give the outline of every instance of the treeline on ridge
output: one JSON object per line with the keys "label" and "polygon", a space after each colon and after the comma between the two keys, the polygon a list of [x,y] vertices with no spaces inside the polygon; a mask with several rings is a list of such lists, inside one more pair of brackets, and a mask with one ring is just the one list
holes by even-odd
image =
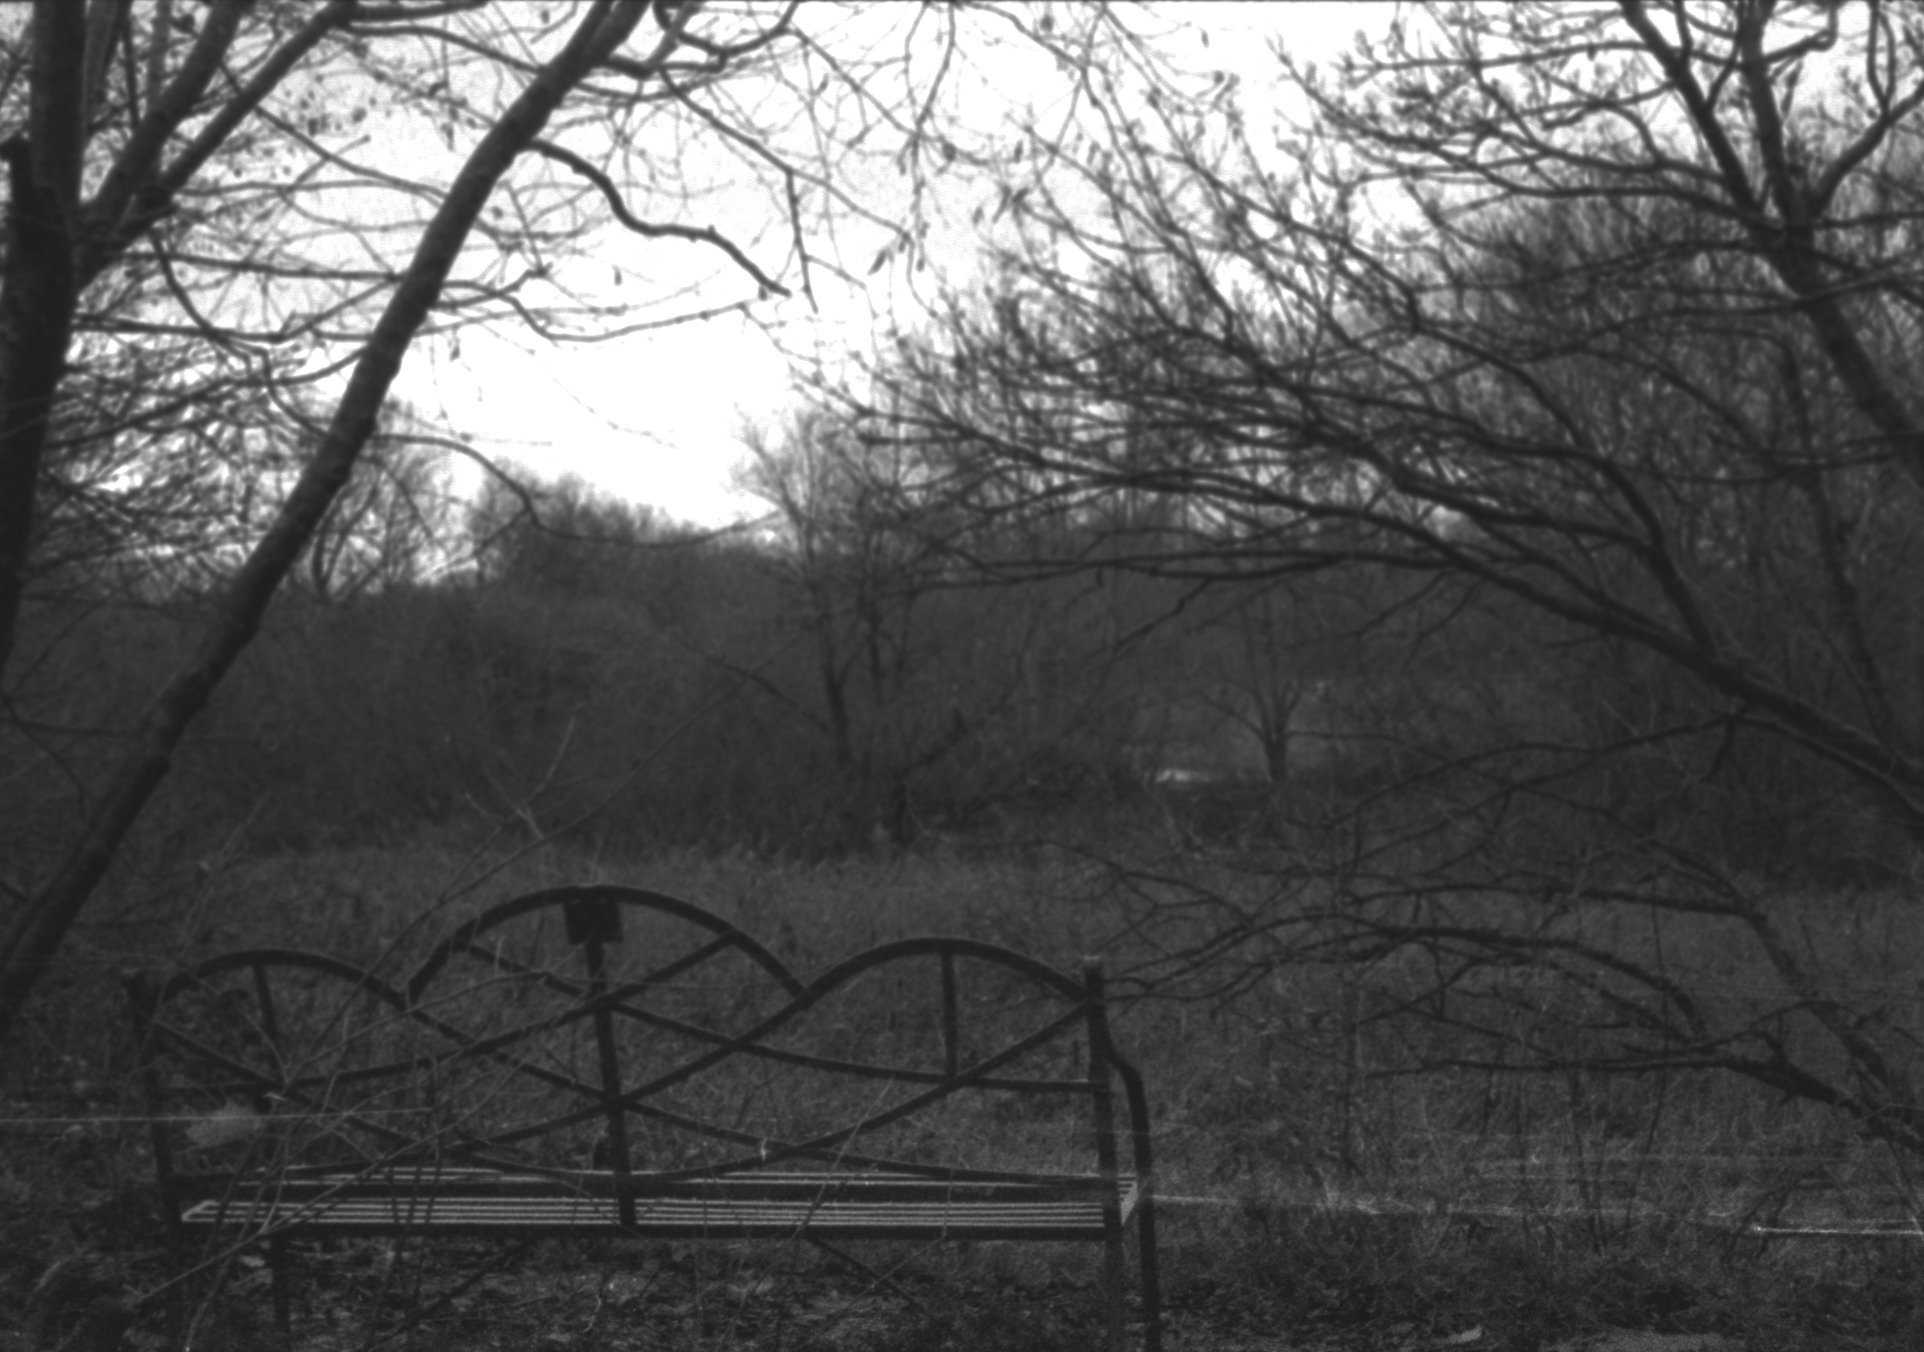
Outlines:
{"label": "treeline on ridge", "polygon": [[[771,508],[755,527],[704,533],[575,482],[495,482],[471,502],[450,496],[436,452],[404,437],[315,542],[265,633],[182,756],[146,836],[177,860],[221,838],[248,850],[396,840],[427,828],[555,834],[625,855],[687,845],[815,857],[860,850],[1066,837],[1100,845],[1328,853],[1374,847],[1401,832],[1431,856],[1469,837],[1601,846],[1655,834],[1754,870],[1873,879],[1900,865],[1902,834],[1777,743],[1678,735],[1694,693],[1627,644],[1556,625],[1493,590],[1361,564],[1304,574],[1195,558],[1196,525],[1156,495],[1118,493],[1000,527],[988,513],[962,524],[900,464],[818,412],[752,442],[746,482]],[[15,702],[64,732],[59,754],[11,783],[17,814],[60,815],[67,768],[89,755],[84,729],[110,724],[181,657],[217,547],[163,568],[154,549],[47,565],[27,618],[38,662]],[[1637,719],[1666,734],[1634,747]]]}

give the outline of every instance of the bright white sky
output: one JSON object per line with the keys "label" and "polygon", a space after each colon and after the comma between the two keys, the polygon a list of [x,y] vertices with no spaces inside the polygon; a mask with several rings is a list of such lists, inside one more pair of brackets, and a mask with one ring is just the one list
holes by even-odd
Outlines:
{"label": "bright white sky", "polygon": [[[625,498],[655,506],[683,521],[712,526],[762,514],[759,503],[731,489],[745,422],[774,425],[795,401],[789,363],[776,342],[793,350],[845,350],[865,345],[869,331],[891,316],[911,324],[913,300],[900,269],[886,267],[859,286],[817,274],[818,315],[800,301],[768,301],[756,309],[767,330],[735,315],[596,345],[553,347],[531,334],[463,336],[458,357],[444,344],[422,344],[409,358],[395,393],[424,412],[437,416],[488,453],[517,462],[545,478],[574,474]],[[1183,63],[1240,74],[1247,109],[1259,114],[1260,91],[1269,88],[1269,40],[1278,34],[1299,57],[1322,62],[1347,45],[1359,26],[1379,27],[1394,10],[1387,4],[1169,5],[1159,17],[1209,30],[1209,43],[1185,33]],[[974,200],[941,207],[956,224],[933,252],[935,268],[950,275],[967,275],[974,255],[967,216]],[[883,235],[872,226],[849,230],[843,246],[847,271],[862,279]],[[663,253],[698,247],[670,241],[647,244],[658,268]],[[1010,110],[985,97],[984,117],[999,122]],[[615,228],[610,251],[643,247]],[[772,243],[764,251],[771,266],[783,257]],[[738,274],[718,274],[735,283],[730,297],[741,294]],[[718,218],[708,222],[728,232],[730,221]]]}

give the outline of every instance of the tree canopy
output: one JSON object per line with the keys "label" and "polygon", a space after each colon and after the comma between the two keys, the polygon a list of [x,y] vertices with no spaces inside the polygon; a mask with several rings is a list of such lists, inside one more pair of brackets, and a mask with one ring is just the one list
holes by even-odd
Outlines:
{"label": "tree canopy", "polygon": [[[404,358],[430,342],[452,360],[464,330],[512,324],[547,342],[594,341],[790,296],[808,298],[843,265],[822,227],[860,218],[912,250],[930,177],[992,158],[996,131],[957,119],[957,74],[991,53],[1041,45],[1047,65],[1133,60],[1126,35],[1104,10],[1034,26],[1019,12],[596,0],[541,5],[473,0],[177,3],[173,0],[40,0],[0,18],[0,159],[7,171],[7,232],[0,267],[0,672],[29,763],[55,767],[78,824],[60,863],[14,908],[0,952],[0,1037],[165,775],[174,750],[259,629],[273,596],[305,556],[317,586],[343,556],[336,527],[364,513],[349,485],[381,469],[365,454]],[[84,730],[42,725],[31,712],[42,649],[19,659],[36,578],[72,581],[75,568],[117,558],[112,574],[199,548],[218,561],[200,642],[142,712],[123,715],[118,758],[77,769],[66,742]],[[208,511],[238,483],[258,488],[265,511]],[[706,259],[723,289],[690,287],[690,259]],[[610,258],[641,282],[607,299]],[[716,200],[730,206],[727,230],[707,214]]]}
{"label": "tree canopy", "polygon": [[1181,544],[1160,540],[1143,563],[1158,568],[1308,570],[1341,557],[1473,583],[1675,672],[1737,723],[1814,753],[1914,831],[1924,820],[1911,581],[1924,423],[1908,379],[1920,322],[1917,27],[1901,10],[1761,5],[1669,6],[1476,6],[1408,16],[1329,72],[1302,67],[1278,46],[1279,77],[1309,112],[1270,143],[1242,114],[1170,98],[1111,113],[1106,136],[1056,148],[1075,177],[1024,194],[1021,243],[1005,251],[988,303],[957,294],[930,336],[903,339],[857,396],[884,433],[920,442],[958,497],[1010,516],[1128,493],[1184,504]]}
{"label": "tree canopy", "polygon": [[[1429,658],[1421,757],[1394,766],[1398,816],[1324,860],[1323,884],[1351,902],[1359,955],[1420,943],[1464,966],[1570,959],[1579,987],[1614,990],[1630,1027],[1618,1065],[1701,1058],[1849,1108],[1875,1131],[1916,1143],[1924,1115],[1880,1040],[1827,1007],[1753,881],[1774,871],[1773,836],[1803,831],[1924,841],[1924,739],[1916,603],[1924,417],[1913,379],[1924,306],[1920,252],[1924,24],[1903,6],[1624,3],[1471,5],[1407,10],[1328,69],[1304,64],[1278,39],[1272,107],[1252,106],[1227,82],[1130,101],[1103,90],[1101,127],[1049,141],[1050,176],[1009,180],[1005,199],[1018,226],[985,284],[955,289],[932,323],[877,353],[861,384],[838,391],[877,438],[920,449],[930,493],[985,527],[1065,514],[1111,537],[1103,563],[1223,585],[1358,572],[1409,579],[1394,596],[1413,644],[1440,635],[1483,645],[1473,663]],[[1557,939],[1453,923],[1447,899],[1467,888],[1538,899],[1602,898],[1730,916],[1762,948],[1853,1066],[1841,1081],[1792,1064],[1766,1031],[1721,1028],[1674,1003],[1658,972]],[[1715,795],[1739,796],[1770,825],[1747,836],[1707,836]],[[1471,724],[1469,673],[1480,670],[1496,722]],[[1902,874],[1911,848],[1879,856]]]}

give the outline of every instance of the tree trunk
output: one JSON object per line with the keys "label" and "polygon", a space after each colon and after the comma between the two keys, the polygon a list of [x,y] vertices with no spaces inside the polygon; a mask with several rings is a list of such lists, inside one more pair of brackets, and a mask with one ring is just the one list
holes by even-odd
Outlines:
{"label": "tree trunk", "polygon": [[75,263],[80,167],[84,144],[86,7],[71,0],[37,0],[31,22],[32,60],[28,128],[0,144],[9,180],[6,255],[0,278],[0,677],[4,677],[14,644],[34,522],[34,500],[55,400],[64,371],[78,296]]}
{"label": "tree trunk", "polygon": [[79,840],[45,888],[28,904],[0,953],[0,1044],[4,1041],[47,964],[86,904],[151,795],[164,778],[185,732],[256,633],[273,595],[352,472],[411,341],[429,315],[471,228],[501,177],[579,81],[627,38],[647,8],[641,0],[599,0],[566,47],[545,66],[473,151],[439,207],[360,357],[323,438],[264,537],[258,542],[219,601],[194,658],[156,697],[134,742],[86,820]]}

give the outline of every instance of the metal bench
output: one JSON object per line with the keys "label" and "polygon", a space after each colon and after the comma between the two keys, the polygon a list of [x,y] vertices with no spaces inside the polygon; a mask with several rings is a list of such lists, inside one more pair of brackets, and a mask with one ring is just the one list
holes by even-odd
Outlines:
{"label": "metal bench", "polygon": [[279,1321],[289,1324],[286,1241],[313,1236],[570,1236],[807,1240],[843,1258],[833,1241],[1084,1241],[1100,1244],[1109,1343],[1125,1340],[1125,1233],[1134,1231],[1143,1343],[1159,1348],[1160,1323],[1148,1112],[1140,1076],[1111,1044],[1099,962],[1072,976],[997,944],[941,936],[880,944],[804,981],[753,937],[699,906],[648,891],[599,886],[552,889],[500,904],[458,928],[400,982],[312,953],[260,948],[216,957],[170,976],[129,979],[160,1186],[177,1253],[233,1253],[240,1243],[268,1243]]}

